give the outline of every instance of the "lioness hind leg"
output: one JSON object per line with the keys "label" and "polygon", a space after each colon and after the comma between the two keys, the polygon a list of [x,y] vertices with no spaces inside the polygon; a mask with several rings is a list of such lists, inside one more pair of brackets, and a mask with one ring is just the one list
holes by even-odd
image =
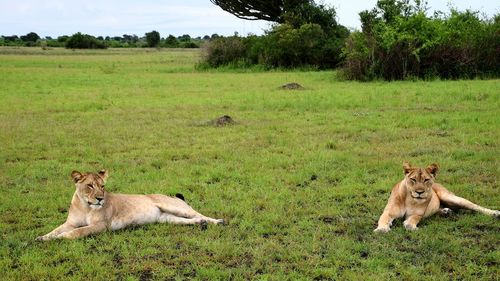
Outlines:
{"label": "lioness hind leg", "polygon": [[[215,224],[224,224],[224,220],[222,219],[216,219],[202,215],[191,208],[190,210],[183,209],[181,208],[177,208],[169,206],[165,208],[158,206],[162,212],[165,212],[161,215],[168,215],[181,219],[193,220],[195,223],[199,223],[199,221],[204,221]],[[183,220],[178,220],[181,221]]]}
{"label": "lioness hind leg", "polygon": [[159,222],[164,223],[180,224],[185,225],[202,224],[207,222],[203,219],[198,217],[199,218],[192,218],[178,217],[174,215],[167,213],[162,213],[159,218]]}
{"label": "lioness hind leg", "polygon": [[196,211],[184,201],[178,198],[174,198],[165,196],[155,196],[155,203],[158,208],[163,212],[168,215],[168,214],[172,215],[176,217],[190,219],[199,219],[215,224],[223,224],[224,220],[220,219],[216,219],[205,216],[200,213]]}
{"label": "lioness hind leg", "polygon": [[438,197],[443,203],[452,207],[458,207],[479,212],[490,216],[499,217],[500,215],[500,211],[488,209],[476,204],[475,204],[468,200],[461,197],[457,196],[450,192],[446,190],[438,192]]}

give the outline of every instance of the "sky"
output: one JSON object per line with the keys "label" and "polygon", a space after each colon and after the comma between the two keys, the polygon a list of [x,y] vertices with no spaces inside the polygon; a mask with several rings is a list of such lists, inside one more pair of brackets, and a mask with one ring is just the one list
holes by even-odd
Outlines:
{"label": "sky", "polygon": [[[147,32],[154,30],[158,31],[162,37],[166,37],[170,34],[177,36],[185,34],[195,37],[214,34],[231,35],[237,32],[242,36],[251,33],[259,35],[270,27],[270,23],[265,21],[252,21],[239,19],[231,14],[224,11],[207,0],[81,0],[0,0],[0,35],[24,35],[30,32],[35,32],[42,37],[48,36],[55,37],[63,35],[71,35],[78,32],[99,36],[121,36],[125,34],[143,36]],[[375,6],[376,0],[323,0],[325,4],[335,7],[339,23],[350,28],[360,28],[358,13],[363,10],[370,9]],[[428,0],[429,7],[433,10],[447,11],[449,3],[460,10],[464,10],[468,8],[481,11],[490,17],[495,14],[500,12],[500,1],[496,0]]]}

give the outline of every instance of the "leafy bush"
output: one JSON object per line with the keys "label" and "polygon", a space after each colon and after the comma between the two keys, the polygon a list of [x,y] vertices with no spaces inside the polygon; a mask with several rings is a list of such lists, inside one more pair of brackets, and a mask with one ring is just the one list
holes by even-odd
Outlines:
{"label": "leafy bush", "polygon": [[202,52],[203,62],[207,64],[211,67],[218,67],[224,65],[226,65],[245,59],[246,48],[241,37],[235,36],[230,37],[219,37],[208,42],[203,45]]}
{"label": "leafy bush", "polygon": [[245,38],[234,37],[213,39],[205,44],[205,55],[202,63],[215,67],[223,65],[260,65],[266,68],[274,68],[279,67],[288,68],[310,66],[317,68],[335,68],[342,60],[342,48],[349,33],[348,29],[338,24],[335,19],[336,13],[334,8],[326,5],[318,4],[311,0],[304,1],[288,1],[289,5],[277,19],[280,24],[275,25],[262,36],[249,36]]}
{"label": "leafy bush", "polygon": [[353,32],[346,41],[345,46],[345,54],[344,69],[343,73],[346,79],[353,80],[371,80],[375,75],[373,68],[373,63],[374,63],[372,50],[370,47],[371,45],[367,36],[360,32]]}
{"label": "leafy bush", "polygon": [[93,36],[85,34],[79,32],[69,37],[66,41],[66,48],[75,49],[103,49],[107,48],[103,41],[98,40]]}
{"label": "leafy bush", "polygon": [[317,24],[306,23],[297,28],[289,24],[283,24],[275,26],[263,36],[251,36],[244,38],[235,36],[225,38],[221,37],[210,41],[205,44],[203,61],[213,67],[244,62],[245,65],[254,65],[258,64],[263,65],[268,68],[280,67],[287,68],[307,66],[312,66],[318,68],[332,68],[336,66],[341,62],[342,48],[345,39],[334,36],[330,36]]}
{"label": "leafy bush", "polygon": [[181,42],[179,45],[179,47],[184,48],[199,48],[199,45],[196,43],[191,41],[189,42]]}
{"label": "leafy bush", "polygon": [[321,44],[325,37],[322,28],[316,24],[303,24],[300,28],[296,29],[287,24],[283,24],[276,27],[268,33],[265,39],[265,43],[260,50],[264,65],[271,67],[295,67],[303,65],[317,65],[321,64]]}
{"label": "leafy bush", "polygon": [[162,45],[163,47],[174,48],[179,47],[179,43],[176,37],[172,35],[169,35],[168,37],[163,40]]}
{"label": "leafy bush", "polygon": [[348,79],[366,80],[378,77],[388,80],[400,80],[414,77],[427,78],[433,77],[448,78],[470,78],[478,76],[499,76],[500,30],[498,16],[494,20],[484,20],[480,19],[477,12],[468,11],[462,12],[452,10],[449,15],[437,14],[429,18],[425,13],[426,8],[421,1],[409,1],[379,0],[375,9],[360,13],[362,24],[362,32],[352,33],[346,42],[344,50],[344,74]]}

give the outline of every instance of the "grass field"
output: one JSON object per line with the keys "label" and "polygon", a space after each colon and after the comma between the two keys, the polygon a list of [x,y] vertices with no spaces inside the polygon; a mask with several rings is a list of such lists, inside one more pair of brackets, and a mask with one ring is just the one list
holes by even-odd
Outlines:
{"label": "grass field", "polygon": [[[417,232],[407,232],[398,220],[390,233],[383,235],[372,232],[385,205],[392,185],[402,178],[402,162],[406,159],[419,166],[437,162],[442,166],[437,180],[457,194],[486,207],[499,209],[500,80],[359,83],[338,81],[334,72],[266,72],[196,71],[197,51],[122,50],[82,51],[1,48],[0,53],[0,265],[2,280],[169,280],[173,279],[230,280],[498,280],[500,273],[500,220],[463,210],[447,218],[436,216],[423,221]],[[229,220],[226,226],[210,226],[204,231],[198,227],[160,224],[129,228],[73,241],[60,240],[41,243],[33,240],[64,222],[74,187],[69,177],[71,170],[96,171],[105,168],[111,172],[106,188],[112,192],[182,194],[193,207],[206,215]],[[224,127],[209,126],[206,122],[225,114],[230,115],[238,124]],[[279,85],[296,81],[307,89],[299,91],[280,90]]]}

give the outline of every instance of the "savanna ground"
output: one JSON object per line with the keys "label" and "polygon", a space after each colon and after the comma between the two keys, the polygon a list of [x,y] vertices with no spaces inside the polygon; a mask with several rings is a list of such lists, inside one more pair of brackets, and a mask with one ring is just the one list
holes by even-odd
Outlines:
{"label": "savanna ground", "polygon": [[[391,186],[402,178],[402,161],[409,160],[418,166],[438,162],[442,168],[437,180],[457,194],[489,208],[500,209],[499,183],[499,80],[358,83],[338,81],[334,72],[280,71],[269,72],[195,71],[198,51],[131,50],[81,51],[1,48],[0,53],[0,267],[2,280],[128,280],[169,279],[358,280],[494,280],[500,277],[500,220],[463,210],[447,218],[436,216],[423,221],[416,232],[405,231],[399,219],[390,233],[383,235],[372,232],[388,198]],[[112,192],[182,194],[192,206],[206,215],[229,220],[228,226],[210,226],[204,231],[198,227],[160,224],[135,227],[72,241],[34,242],[35,237],[47,233],[64,221],[74,188],[69,176],[71,170],[96,171],[105,168],[111,172],[106,188]],[[230,115],[238,124],[215,128],[207,122],[225,114]],[[294,91],[280,90],[279,85],[298,81],[306,90]]]}

